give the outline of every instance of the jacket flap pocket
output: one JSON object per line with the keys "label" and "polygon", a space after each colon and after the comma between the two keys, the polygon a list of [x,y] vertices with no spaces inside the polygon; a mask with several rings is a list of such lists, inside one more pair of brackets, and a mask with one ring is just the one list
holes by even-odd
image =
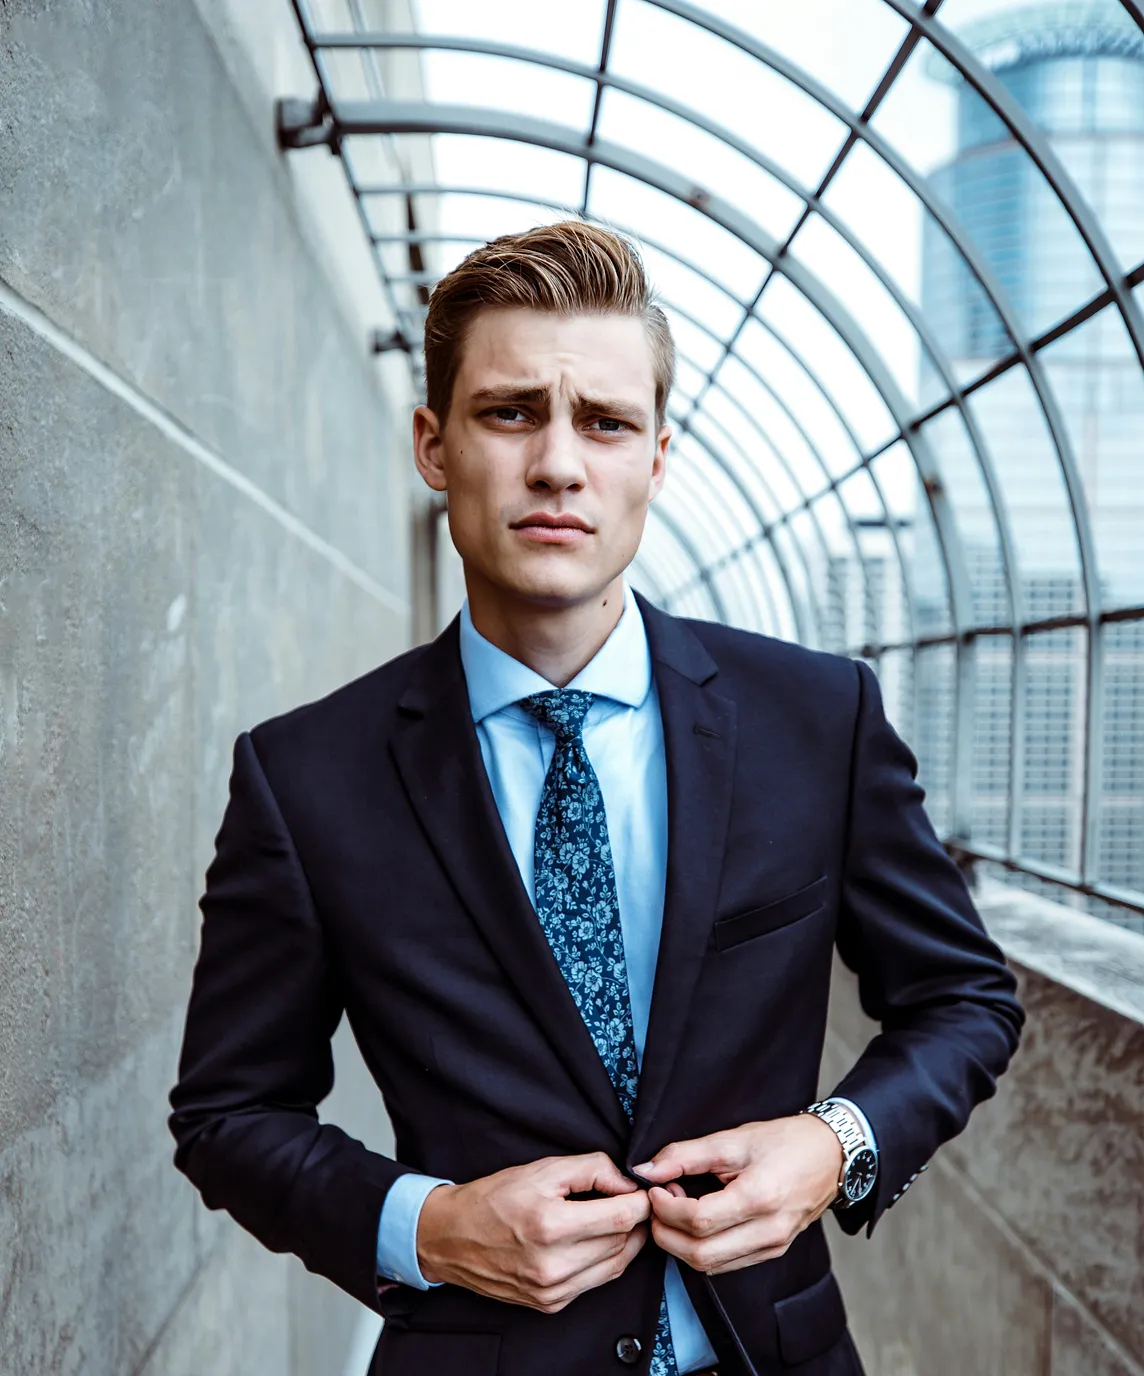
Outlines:
{"label": "jacket flap pocket", "polygon": [[760,907],[735,915],[717,920],[714,925],[714,940],[719,950],[723,951],[755,936],[778,929],[812,913],[822,906],[827,888],[827,876],[823,875],[809,885]]}
{"label": "jacket flap pocket", "polygon": [[827,1352],[841,1339],[846,1327],[846,1316],[841,1294],[833,1273],[829,1272],[811,1287],[775,1303],[780,1355],[785,1364],[794,1366]]}

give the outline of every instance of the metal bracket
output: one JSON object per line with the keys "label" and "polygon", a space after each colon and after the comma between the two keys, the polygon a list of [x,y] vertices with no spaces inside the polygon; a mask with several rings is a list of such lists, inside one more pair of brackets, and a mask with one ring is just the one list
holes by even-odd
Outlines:
{"label": "metal bracket", "polygon": [[371,352],[376,355],[398,350],[412,356],[414,348],[413,344],[401,330],[397,329],[388,334],[384,334],[379,330],[374,332],[371,341]]}
{"label": "metal bracket", "polygon": [[280,98],[275,103],[277,144],[281,150],[297,149],[325,145],[335,154],[339,151],[340,134],[323,92],[311,100],[293,97]]}

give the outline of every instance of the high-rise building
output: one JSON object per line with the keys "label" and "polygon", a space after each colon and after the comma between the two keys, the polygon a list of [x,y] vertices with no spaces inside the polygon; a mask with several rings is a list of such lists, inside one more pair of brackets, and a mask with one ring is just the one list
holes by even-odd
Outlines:
{"label": "high-rise building", "polygon": [[[1014,579],[1024,623],[1084,612],[1084,583],[1072,505],[1083,506],[1100,559],[1095,576],[1102,607],[1125,607],[1144,603],[1144,398],[1137,361],[1119,313],[1109,307],[1037,351],[1037,357],[1076,465],[1068,481],[1029,372],[1018,364],[971,394],[968,404],[987,446],[1018,561]],[[962,35],[1034,123],[1086,198],[1124,259],[1139,253],[1144,212],[1144,37],[1115,0],[1013,10]],[[1104,288],[1078,230],[1041,174],[991,107],[969,85],[958,83],[957,152],[931,179],[975,244],[1030,340],[1043,336]],[[1077,866],[1085,780],[1086,629],[1072,626],[1027,635],[1017,790],[1022,798],[1018,853],[1047,866]],[[1144,889],[1144,623],[1128,621],[1103,627],[1103,759],[1098,793],[1098,868],[1102,881]],[[975,638],[970,840],[1005,845],[1010,781],[1012,636],[998,633]],[[923,305],[961,383],[980,377],[1014,348],[1000,317],[944,232],[927,223],[923,259]],[[942,482],[951,490],[965,550],[975,626],[996,627],[1012,622],[998,523],[966,435],[952,424],[929,429]],[[922,763],[948,759],[951,713],[929,697],[919,663],[914,734]],[[923,364],[922,404],[945,393],[938,375]],[[920,566],[938,555],[920,536],[913,553]],[[948,678],[933,690],[953,692]]]}

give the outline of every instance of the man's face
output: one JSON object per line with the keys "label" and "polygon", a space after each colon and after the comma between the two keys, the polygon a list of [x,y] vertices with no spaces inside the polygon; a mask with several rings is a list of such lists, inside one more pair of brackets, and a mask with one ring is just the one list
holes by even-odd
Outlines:
{"label": "man's face", "polygon": [[604,591],[630,563],[640,542],[649,503],[662,485],[669,431],[655,429],[655,380],[650,342],[641,319],[609,314],[567,316],[516,308],[483,310],[473,319],[463,346],[445,431],[424,406],[415,414],[414,437],[418,467],[429,486],[447,493],[450,532],[464,563],[472,595],[474,579],[495,595],[556,607],[581,603]]}

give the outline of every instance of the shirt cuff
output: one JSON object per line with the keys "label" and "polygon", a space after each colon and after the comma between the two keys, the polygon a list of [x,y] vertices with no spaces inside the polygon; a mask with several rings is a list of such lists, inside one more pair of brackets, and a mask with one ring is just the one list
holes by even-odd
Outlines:
{"label": "shirt cuff", "polygon": [[865,1135],[868,1146],[878,1155],[877,1141],[869,1122],[862,1110],[852,1100],[835,1095],[829,1097],[826,1102],[839,1104],[851,1112],[854,1116]]}
{"label": "shirt cuff", "polygon": [[417,1255],[417,1230],[420,1213],[426,1199],[435,1187],[455,1182],[410,1172],[399,1177],[388,1191],[380,1215],[377,1245],[377,1274],[423,1291],[438,1284],[426,1281],[421,1272]]}

